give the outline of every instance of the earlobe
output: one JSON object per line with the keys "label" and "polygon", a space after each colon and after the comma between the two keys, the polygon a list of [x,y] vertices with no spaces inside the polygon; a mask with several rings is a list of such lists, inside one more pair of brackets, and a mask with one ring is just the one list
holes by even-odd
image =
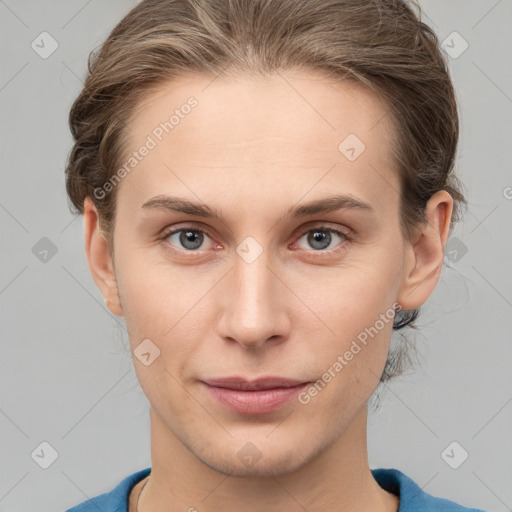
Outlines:
{"label": "earlobe", "polygon": [[123,316],[123,313],[119,297],[114,265],[105,236],[100,229],[98,212],[90,197],[86,197],[84,201],[84,238],[86,254],[91,274],[96,284],[100,290],[104,298],[105,304],[112,313],[118,316]]}
{"label": "earlobe", "polygon": [[413,241],[406,243],[404,258],[404,270],[402,283],[397,300],[404,310],[416,309],[426,302],[434,290],[439,280],[441,274],[444,256],[444,251],[450,228],[453,205],[453,199],[448,192],[441,190],[433,195],[427,203],[425,210],[426,221],[420,225]]}

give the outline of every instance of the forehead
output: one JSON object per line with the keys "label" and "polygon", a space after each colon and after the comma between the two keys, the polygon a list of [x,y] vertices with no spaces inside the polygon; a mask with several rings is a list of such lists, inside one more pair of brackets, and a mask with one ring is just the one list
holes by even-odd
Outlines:
{"label": "forehead", "polygon": [[218,196],[219,190],[257,195],[257,187],[270,194],[270,190],[263,190],[270,183],[282,188],[281,198],[288,193],[290,201],[296,202],[307,191],[320,194],[335,187],[371,201],[385,203],[387,194],[396,195],[399,185],[390,150],[394,133],[387,105],[374,93],[354,80],[335,81],[322,73],[301,71],[282,71],[269,77],[186,75],[160,85],[144,96],[134,110],[125,133],[125,153],[121,160],[125,164],[132,154],[144,145],[152,147],[121,183],[133,204],[140,204],[153,195],[179,191],[189,197],[196,191],[205,202]]}

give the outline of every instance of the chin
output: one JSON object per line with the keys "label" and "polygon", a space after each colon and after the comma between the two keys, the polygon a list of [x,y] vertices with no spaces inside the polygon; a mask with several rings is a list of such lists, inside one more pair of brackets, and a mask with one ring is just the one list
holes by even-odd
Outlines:
{"label": "chin", "polygon": [[216,444],[212,450],[210,445],[203,445],[200,449],[190,450],[200,461],[213,470],[228,476],[250,478],[267,477],[277,477],[295,472],[312,459],[317,452],[312,450],[312,446],[308,445],[309,451],[305,451],[303,446],[284,446],[282,440],[276,439],[277,443],[271,443],[263,438],[243,443],[230,441],[226,446]]}
{"label": "chin", "polygon": [[247,478],[262,478],[277,477],[292,473],[299,469],[305,462],[301,459],[299,460],[297,456],[297,450],[292,453],[280,455],[276,454],[269,458],[263,457],[252,465],[248,465],[240,461],[235,453],[231,459],[227,459],[225,454],[217,459],[213,457],[203,458],[198,454],[196,455],[205,465],[218,472],[227,476]]}

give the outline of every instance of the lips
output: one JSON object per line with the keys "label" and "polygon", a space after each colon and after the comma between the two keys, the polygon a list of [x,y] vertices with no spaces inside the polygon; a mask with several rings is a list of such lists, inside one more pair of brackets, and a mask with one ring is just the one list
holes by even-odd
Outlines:
{"label": "lips", "polygon": [[240,377],[229,377],[227,378],[208,379],[201,381],[210,396],[216,399],[218,403],[240,414],[254,415],[268,413],[277,410],[295,398],[309,383],[300,380],[277,377],[266,377],[250,381]]}
{"label": "lips", "polygon": [[209,379],[202,381],[211,386],[229,389],[245,391],[264,390],[269,389],[294,387],[305,383],[305,381],[276,377],[266,377],[250,381],[241,377],[226,377],[228,378]]}

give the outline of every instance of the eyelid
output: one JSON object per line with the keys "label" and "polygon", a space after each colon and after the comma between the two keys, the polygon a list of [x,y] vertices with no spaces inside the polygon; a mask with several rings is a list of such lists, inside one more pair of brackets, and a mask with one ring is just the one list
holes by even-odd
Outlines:
{"label": "eyelid", "polygon": [[197,223],[193,222],[187,222],[182,225],[178,224],[179,225],[168,226],[161,231],[159,238],[166,238],[175,232],[184,231],[188,229],[191,230],[201,232],[207,234],[211,238],[211,234],[207,228],[200,224],[195,224]]}
{"label": "eyelid", "polygon": [[316,229],[330,231],[340,233],[348,239],[352,239],[356,236],[352,229],[346,226],[340,226],[338,225],[335,227],[324,221],[312,221],[302,226],[294,233],[300,234],[302,236],[311,231]]}

